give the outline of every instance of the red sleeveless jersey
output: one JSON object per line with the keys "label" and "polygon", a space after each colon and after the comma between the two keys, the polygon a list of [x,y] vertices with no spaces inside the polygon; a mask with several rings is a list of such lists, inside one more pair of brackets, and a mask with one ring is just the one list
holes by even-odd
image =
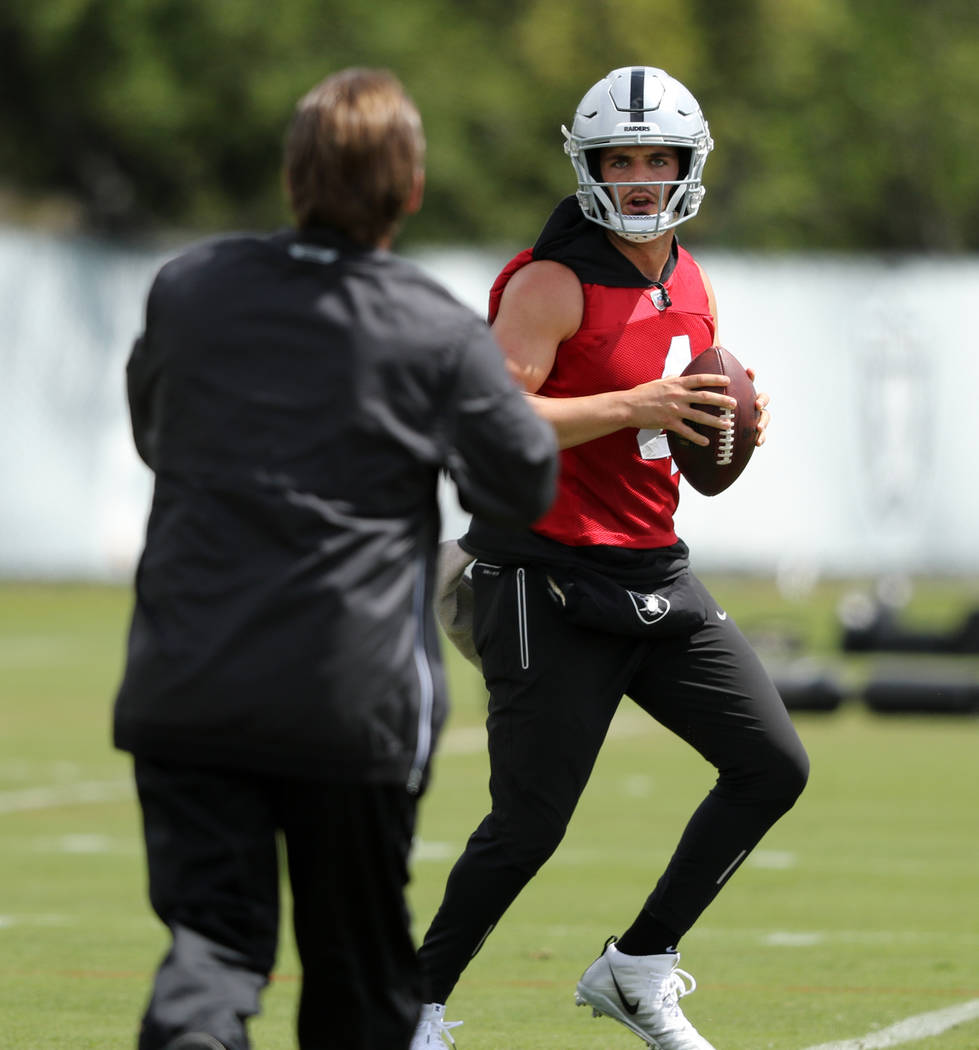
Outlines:
{"label": "red sleeveless jersey", "polygon": [[[573,397],[629,388],[682,370],[693,357],[714,343],[715,327],[702,274],[690,254],[678,246],[677,263],[665,284],[666,299],[659,288],[628,288],[583,283],[584,309],[581,327],[571,338],[559,344],[554,366],[538,393],[550,397]],[[533,526],[533,531],[569,546],[604,545],[640,549],[664,547],[676,542],[673,519],[679,498],[677,473],[670,457],[665,432],[628,428],[562,451],[557,498],[550,511]],[[515,272],[533,259],[529,248],[510,261],[496,280],[490,294],[490,321],[494,318],[506,283]]]}

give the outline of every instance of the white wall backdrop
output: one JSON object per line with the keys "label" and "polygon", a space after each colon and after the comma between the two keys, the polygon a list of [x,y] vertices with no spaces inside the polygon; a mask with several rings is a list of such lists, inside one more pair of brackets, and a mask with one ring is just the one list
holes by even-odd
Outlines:
{"label": "white wall backdrop", "polygon": [[[758,373],[758,384],[773,395],[770,437],[734,487],[710,500],[685,487],[678,517],[679,530],[692,549],[696,567],[794,575],[917,573],[979,574],[979,423],[971,406],[979,390],[979,361],[969,308],[979,300],[979,260],[768,257],[702,253],[699,258],[712,278],[719,302],[721,342]],[[0,576],[122,578],[130,575],[140,546],[152,479],[132,450],[124,394],[124,365],[141,320],[148,283],[166,254],[17,230],[0,231]],[[444,251],[419,254],[418,261],[482,313],[488,288],[505,255]],[[446,533],[465,526],[451,493],[446,491]]]}

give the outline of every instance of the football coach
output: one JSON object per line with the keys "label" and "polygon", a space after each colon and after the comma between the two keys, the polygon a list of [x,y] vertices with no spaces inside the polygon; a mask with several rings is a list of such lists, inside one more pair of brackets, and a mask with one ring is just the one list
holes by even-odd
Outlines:
{"label": "football coach", "polygon": [[548,510],[557,467],[554,431],[534,414],[506,372],[502,356],[484,322],[390,248],[402,219],[421,207],[425,143],[419,114],[396,77],[383,70],[347,69],[325,79],[298,102],[285,142],[284,179],[295,227],[271,235],[227,235],[192,247],[163,266],[149,289],[144,326],[126,368],[135,448],[156,476],[145,541],[138,565],[126,663],[114,708],[114,744],[132,754],[144,829],[150,902],[171,936],[139,1028],[138,1050],[248,1050],[247,1019],[255,1014],[273,966],[279,930],[280,848],[290,881],[296,942],[303,973],[297,1024],[300,1050],[408,1048],[422,994],[405,895],[416,808],[446,711],[446,688],[432,606],[440,525],[437,490],[442,471],[454,481],[463,507],[505,527],[524,527]]}

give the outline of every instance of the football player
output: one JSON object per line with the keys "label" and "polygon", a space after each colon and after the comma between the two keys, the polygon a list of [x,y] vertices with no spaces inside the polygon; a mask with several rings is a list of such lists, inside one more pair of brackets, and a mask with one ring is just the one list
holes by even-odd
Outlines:
{"label": "football player", "polygon": [[[677,238],[676,229],[697,215],[704,198],[703,171],[713,143],[700,106],[685,86],[661,69],[638,66],[614,70],[587,91],[564,135],[578,190],[557,205],[534,245],[507,263],[490,293],[490,317],[509,366],[539,414],[555,426],[562,451],[558,496],[550,511],[527,530],[507,532],[476,514],[460,546],[472,562],[473,642],[489,691],[488,735],[492,805],[450,874],[442,903],[419,949],[430,992],[411,1050],[430,1050],[450,1034],[444,1006],[460,975],[518,894],[559,844],[623,695],[716,766],[717,782],[695,809],[663,873],[650,872],[650,892],[586,970],[577,985],[577,1002],[624,1024],[655,1050],[713,1050],[682,1013],[678,1001],[696,985],[678,965],[680,941],[776,820],[794,804],[808,777],[808,759],[772,681],[735,624],[691,571],[687,548],[674,529],[679,484],[664,432],[673,431],[703,445],[690,422],[724,426],[707,408],[731,405],[722,376],[678,376],[694,356],[717,342],[717,310],[709,280]],[[637,807],[631,851],[648,836],[643,813]],[[756,444],[764,441],[768,398],[761,394]]]}

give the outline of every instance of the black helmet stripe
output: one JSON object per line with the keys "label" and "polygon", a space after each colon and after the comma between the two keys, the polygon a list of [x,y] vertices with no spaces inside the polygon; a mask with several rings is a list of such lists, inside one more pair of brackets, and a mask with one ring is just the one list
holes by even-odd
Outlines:
{"label": "black helmet stripe", "polygon": [[630,92],[630,122],[635,123],[640,123],[644,121],[645,99],[645,70],[641,68],[633,68],[631,75]]}

